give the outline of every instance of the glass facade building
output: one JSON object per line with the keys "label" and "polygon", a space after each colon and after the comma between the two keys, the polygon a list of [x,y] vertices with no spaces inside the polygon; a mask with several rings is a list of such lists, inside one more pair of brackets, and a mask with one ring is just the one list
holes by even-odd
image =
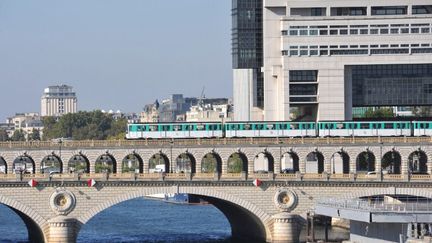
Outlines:
{"label": "glass facade building", "polygon": [[256,84],[253,91],[254,92],[255,102],[254,106],[262,108],[264,99],[263,74],[262,76],[261,68],[263,65],[263,15],[262,17],[263,4],[262,0],[232,0],[232,62],[233,69],[253,69],[254,75],[256,78]]}

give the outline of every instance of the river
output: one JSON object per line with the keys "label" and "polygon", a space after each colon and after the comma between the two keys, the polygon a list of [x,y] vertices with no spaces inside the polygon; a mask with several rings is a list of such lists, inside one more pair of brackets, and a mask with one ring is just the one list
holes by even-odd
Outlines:
{"label": "river", "polygon": [[[239,243],[241,242],[230,239],[230,226],[224,215],[214,207],[210,205],[180,205],[167,203],[159,201],[140,198],[128,201],[112,207],[98,214],[82,227],[78,237],[78,243],[100,243],[113,242],[134,243],[143,242],[166,243]],[[10,209],[0,204],[0,242],[28,242],[27,237],[27,231],[24,224],[18,216]],[[333,230],[331,234],[338,238],[346,238],[347,234],[344,230]]]}

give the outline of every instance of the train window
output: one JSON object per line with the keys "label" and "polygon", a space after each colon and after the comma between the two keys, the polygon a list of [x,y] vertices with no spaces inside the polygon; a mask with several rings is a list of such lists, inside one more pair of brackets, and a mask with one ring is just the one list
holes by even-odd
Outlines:
{"label": "train window", "polygon": [[251,125],[249,124],[244,124],[244,130],[250,130],[251,129]]}
{"label": "train window", "polygon": [[263,129],[263,125],[261,124],[256,124],[255,126],[257,130],[262,130]]}
{"label": "train window", "polygon": [[197,124],[196,127],[197,130],[204,130],[204,128],[205,128],[203,124]]}
{"label": "train window", "polygon": [[158,130],[158,126],[156,125],[152,125],[148,128],[151,128],[148,130],[153,131],[157,131]]}
{"label": "train window", "polygon": [[360,123],[360,129],[369,129],[370,127],[368,123]]}
{"label": "train window", "polygon": [[181,131],[181,126],[179,125],[174,125],[173,128],[174,131]]}
{"label": "train window", "polygon": [[190,129],[190,125],[184,125],[184,131],[189,131]]}
{"label": "train window", "polygon": [[344,123],[337,123],[336,126],[337,129],[344,129]]}
{"label": "train window", "polygon": [[290,128],[294,130],[298,129],[299,128],[299,124],[293,123],[295,124],[290,124]]}
{"label": "train window", "polygon": [[[391,123],[384,123],[384,128],[387,129],[392,129],[393,128],[393,124]],[[396,122],[395,127],[396,128],[398,128],[397,124],[398,125]]]}
{"label": "train window", "polygon": [[285,131],[288,127],[288,125],[286,124],[280,124],[280,129],[285,129]]}
{"label": "train window", "polygon": [[370,126],[374,129],[379,129],[380,128],[380,124],[378,123],[372,123],[371,125],[373,126]]}
{"label": "train window", "polygon": [[267,124],[267,129],[270,130],[274,130],[275,129],[275,125],[273,124]]}

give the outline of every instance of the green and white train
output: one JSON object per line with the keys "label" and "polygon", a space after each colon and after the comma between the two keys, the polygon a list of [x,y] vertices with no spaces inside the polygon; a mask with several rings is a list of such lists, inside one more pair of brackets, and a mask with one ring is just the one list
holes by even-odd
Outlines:
{"label": "green and white train", "polygon": [[226,137],[230,138],[235,137],[339,137],[358,136],[362,137],[385,136],[432,136],[432,121],[349,121],[345,122],[341,121],[323,122],[307,122],[269,121],[267,122],[228,122],[224,123],[218,122],[210,122],[164,123],[150,123],[128,124],[126,139],[167,138],[215,138]]}

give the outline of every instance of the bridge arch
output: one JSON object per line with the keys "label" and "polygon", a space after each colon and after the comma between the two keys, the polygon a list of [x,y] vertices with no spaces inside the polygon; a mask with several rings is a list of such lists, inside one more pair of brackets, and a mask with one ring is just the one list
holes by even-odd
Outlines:
{"label": "bridge arch", "polygon": [[428,190],[429,189],[415,188],[400,188],[390,187],[384,188],[380,187],[382,188],[369,188],[366,190],[359,190],[351,191],[350,193],[346,194],[343,195],[342,198],[347,199],[354,199],[358,198],[374,196],[379,195],[408,195],[413,196],[431,198],[432,200],[432,191]]}
{"label": "bridge arch", "polygon": [[7,166],[7,163],[5,159],[1,156],[0,157],[0,174],[6,174],[8,173],[7,168],[8,170]]}
{"label": "bridge arch", "polygon": [[202,159],[201,164],[201,173],[222,173],[222,160],[218,153],[214,152],[209,152],[211,153],[207,153]]}
{"label": "bridge arch", "polygon": [[[159,151],[159,152],[151,156],[148,162],[149,164],[149,171],[152,172],[165,172],[167,173],[171,172],[170,169],[170,162],[166,154],[162,153],[162,151]],[[156,166],[158,165],[164,165],[164,171],[159,171],[159,168]]]}
{"label": "bridge arch", "polygon": [[395,174],[401,174],[401,157],[400,153],[395,150],[393,150],[386,152],[383,156],[381,162],[381,167],[384,173]]}
{"label": "bridge arch", "polygon": [[248,172],[248,161],[247,157],[244,153],[239,151],[232,154],[228,157],[227,164],[227,173],[235,173]]}
{"label": "bridge arch", "polygon": [[307,154],[306,159],[306,173],[316,173],[320,174],[324,172],[324,157],[322,153],[317,150],[315,151],[313,151]]}
{"label": "bridge arch", "polygon": [[48,155],[43,158],[40,165],[40,171],[43,175],[44,173],[57,172],[62,173],[63,171],[63,163],[61,160],[59,156],[58,156],[53,153],[53,154]]}
{"label": "bridge arch", "polygon": [[96,159],[95,164],[95,173],[103,173],[101,172],[116,173],[117,171],[116,160],[115,160],[114,156],[107,152],[107,153],[101,155]]}
{"label": "bridge arch", "polygon": [[428,174],[428,168],[427,161],[428,163],[428,158],[425,152],[419,149],[419,150],[412,152],[408,157],[408,169],[411,173],[416,174]]}
{"label": "bridge arch", "polygon": [[122,173],[143,173],[143,161],[140,155],[134,152],[125,156],[122,161]]}
{"label": "bridge arch", "polygon": [[69,159],[68,166],[69,173],[75,172],[90,173],[90,164],[88,159],[84,154],[80,153],[74,155]]}
{"label": "bridge arch", "polygon": [[28,231],[28,239],[32,242],[45,242],[45,237],[44,233],[49,223],[34,210],[32,208],[25,205],[13,199],[0,195],[0,203],[6,206],[16,213],[23,221]]}
{"label": "bridge arch", "polygon": [[299,171],[299,157],[297,153],[293,151],[289,151],[291,152],[286,152],[282,155],[281,162],[281,173],[295,173]]}
{"label": "bridge arch", "polygon": [[176,158],[176,172],[179,173],[196,173],[196,160],[194,156],[190,153],[189,152],[185,152],[181,154]]}
{"label": "bridge arch", "polygon": [[28,155],[25,152],[24,154],[17,157],[13,162],[13,172],[27,173],[31,173],[34,174],[35,172],[35,168],[36,168],[34,160]]}
{"label": "bridge arch", "polygon": [[[251,203],[248,202],[229,194],[210,189],[205,189],[193,187],[182,187],[178,192],[191,194],[208,201],[222,212],[227,218],[231,226],[232,232],[232,236],[235,238],[246,238],[265,241],[271,241],[272,217]],[[99,213],[104,210],[122,202],[133,199],[142,197],[153,194],[166,193],[172,193],[172,187],[161,187],[159,188],[142,188],[137,191],[129,191],[122,195],[104,202],[99,205],[95,206],[94,210],[89,210],[84,214],[77,218],[80,223],[84,225],[92,218]]]}
{"label": "bridge arch", "polygon": [[340,150],[332,155],[330,159],[330,165],[331,173],[334,174],[349,174],[350,170],[350,158],[348,154],[348,153],[343,150]]}
{"label": "bridge arch", "polygon": [[267,151],[265,151],[255,155],[253,163],[254,172],[256,173],[263,172],[273,172],[274,170],[274,159],[272,155],[272,154]]}
{"label": "bridge arch", "polygon": [[369,150],[365,150],[367,151],[364,151],[359,154],[358,155],[356,159],[356,172],[359,173],[364,173],[371,172],[376,170],[375,167],[376,162],[375,155]]}

